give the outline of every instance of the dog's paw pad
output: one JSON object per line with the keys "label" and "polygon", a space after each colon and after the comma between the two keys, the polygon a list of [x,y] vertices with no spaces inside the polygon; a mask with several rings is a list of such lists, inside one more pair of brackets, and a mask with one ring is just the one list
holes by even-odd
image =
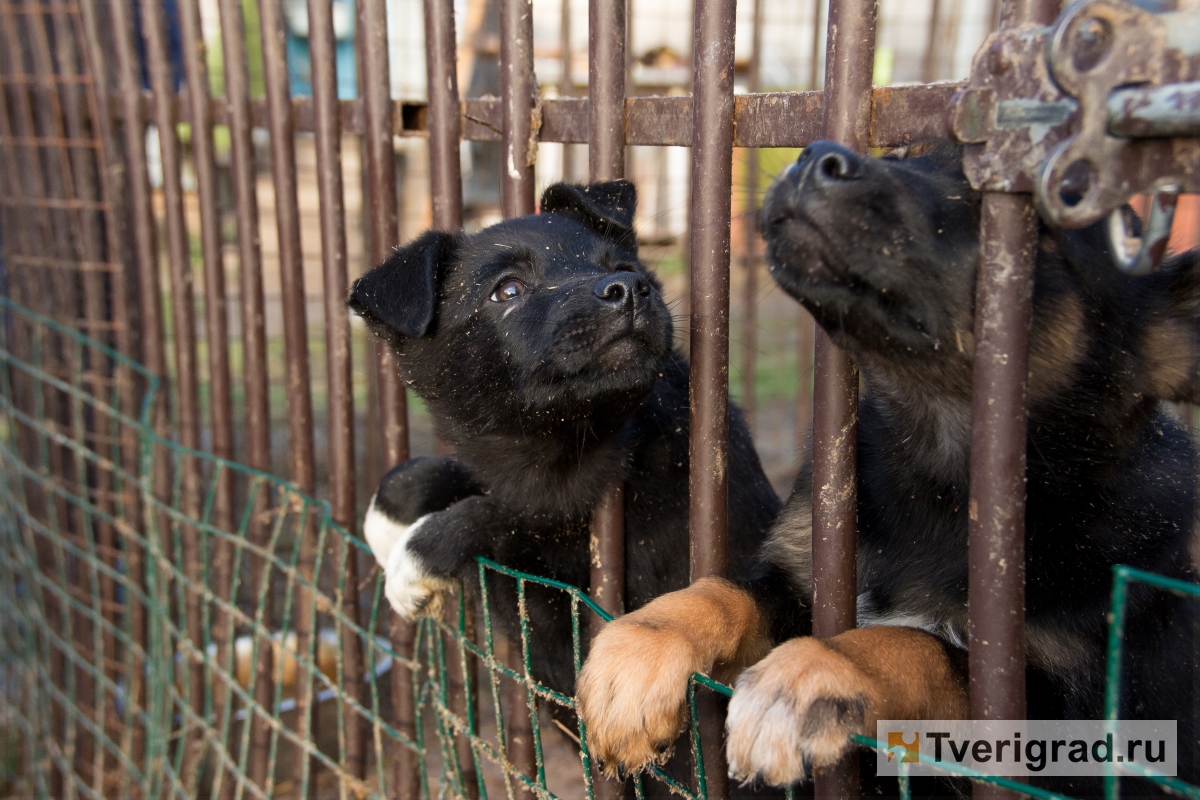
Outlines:
{"label": "dog's paw pad", "polygon": [[797,639],[782,645],[738,679],[727,717],[727,758],[731,777],[744,783],[759,781],[775,786],[784,786],[809,780],[813,773],[833,766],[851,749],[850,734],[862,731],[867,716],[868,688],[864,677],[848,660],[813,639]]}

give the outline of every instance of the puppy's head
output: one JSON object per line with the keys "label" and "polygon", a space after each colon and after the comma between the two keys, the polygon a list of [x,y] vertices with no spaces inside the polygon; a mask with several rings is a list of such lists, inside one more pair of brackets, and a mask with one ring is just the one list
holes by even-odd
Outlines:
{"label": "puppy's head", "polygon": [[978,199],[962,174],[959,150],[948,144],[906,159],[872,159],[830,142],[817,142],[804,149],[798,159],[772,184],[763,206],[762,221],[772,275],[784,290],[801,302],[841,347],[899,355],[925,353],[956,345],[963,325],[968,333],[978,249]]}
{"label": "puppy's head", "polygon": [[637,195],[631,183],[617,181],[584,186],[557,184],[545,190],[540,214],[507,220],[468,237],[429,231],[354,283],[348,303],[397,352],[406,381],[456,430],[469,434],[506,428],[525,433],[597,416],[623,418],[639,405],[651,390],[671,349],[672,327],[658,281],[639,260],[632,224]]}
{"label": "puppy's head", "polygon": [[[869,158],[827,141],[811,144],[769,188],[761,215],[771,273],[784,290],[804,305],[838,345],[854,353],[860,364],[927,392],[970,397],[974,344],[975,283],[980,256],[980,198],[962,173],[962,149],[948,142],[922,144],[882,158]],[[1135,277],[1113,267],[1102,223],[1080,231],[1039,227],[1030,349],[1030,403],[1088,406],[1105,397],[1121,410],[1149,399],[1190,400],[1197,396],[1197,312],[1200,308],[1200,265],[1194,252],[1168,260],[1154,275]]]}

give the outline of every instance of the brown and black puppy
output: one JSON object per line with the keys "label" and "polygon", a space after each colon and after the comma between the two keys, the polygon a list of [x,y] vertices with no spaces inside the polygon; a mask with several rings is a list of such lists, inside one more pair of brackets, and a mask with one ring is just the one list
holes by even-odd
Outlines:
{"label": "brown and black puppy", "polygon": [[[877,719],[960,718],[967,714],[965,677],[968,499],[975,277],[979,256],[979,199],[962,174],[960,149],[948,144],[915,148],[902,158],[870,159],[823,141],[813,145],[772,185],[762,216],[772,275],[855,360],[863,377],[858,436],[858,629],[826,641],[806,638],[811,631],[811,473],[805,469],[761,553],[758,579],[742,584],[705,580],[616,621],[598,638],[578,684],[578,697],[593,752],[611,766],[635,770],[655,760],[682,725],[686,677],[693,671],[738,677],[727,723],[729,768],[737,779],[780,785],[801,782],[847,753],[849,732],[874,733]],[[1101,228],[1077,231],[1040,229],[1030,356],[1026,535],[1027,585],[1028,708],[1031,718],[1101,719],[1111,567],[1118,562],[1189,581],[1197,577],[1189,549],[1195,517],[1195,448],[1161,401],[1193,401],[1196,391],[1197,256],[1176,257],[1148,277],[1130,277],[1113,268]],[[1180,775],[1195,782],[1197,767],[1198,619],[1194,602],[1140,588],[1131,595],[1122,718],[1179,719]],[[1099,784],[1060,778],[1057,787],[1090,795]],[[754,655],[775,644],[768,657],[751,666]],[[644,669],[649,652],[657,669]]]}

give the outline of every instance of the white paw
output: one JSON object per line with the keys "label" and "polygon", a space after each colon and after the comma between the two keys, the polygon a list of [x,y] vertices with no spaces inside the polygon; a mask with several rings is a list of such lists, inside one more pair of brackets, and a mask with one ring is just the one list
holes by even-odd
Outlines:
{"label": "white paw", "polygon": [[376,507],[377,496],[372,496],[363,521],[363,534],[375,557],[380,567],[386,569],[389,555],[398,541],[403,538],[412,526],[403,524],[392,520]]}
{"label": "white paw", "polygon": [[[452,588],[453,582],[448,579],[432,575],[426,570],[419,557],[409,549],[408,545],[430,515],[425,515],[409,526],[392,526],[404,528],[392,543],[384,564],[385,578],[385,595],[394,611],[407,619],[413,619],[419,616],[436,616],[441,613],[442,603],[441,592]],[[372,543],[372,548],[379,558],[379,552]]]}
{"label": "white paw", "polygon": [[863,676],[845,658],[810,638],[789,640],[738,678],[727,716],[727,758],[730,776],[744,783],[759,781],[781,787],[811,779],[813,773],[835,765],[851,748],[849,734],[863,731],[871,691]]}

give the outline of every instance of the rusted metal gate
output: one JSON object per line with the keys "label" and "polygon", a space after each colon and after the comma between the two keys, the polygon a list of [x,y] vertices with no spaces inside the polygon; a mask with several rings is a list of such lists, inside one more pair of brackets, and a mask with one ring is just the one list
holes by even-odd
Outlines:
{"label": "rusted metal gate", "polygon": [[[268,130],[279,260],[287,414],[287,478],[302,495],[313,496],[318,483],[311,368],[296,179],[296,133],[314,135],[323,279],[330,523],[355,530],[356,480],[351,339],[345,304],[347,261],[341,133],[363,135],[371,260],[380,262],[399,240],[392,136],[428,136],[434,228],[457,230],[464,222],[459,141],[499,141],[504,151],[500,204],[506,217],[533,213],[536,142],[588,143],[591,179],[622,178],[630,144],[691,147],[690,284],[692,578],[723,574],[725,562],[732,170],[734,148],[801,147],[824,137],[861,152],[945,136],[947,107],[962,83],[872,88],[877,0],[830,0],[824,90],[734,95],[735,0],[695,0],[693,94],[681,97],[627,97],[625,0],[589,1],[589,96],[539,99],[533,71],[532,5],[526,0],[501,0],[501,97],[461,100],[457,87],[454,0],[429,0],[424,4],[428,103],[401,102],[390,95],[385,0],[357,0],[360,99],[337,99],[333,0],[308,0],[312,98],[293,98],[289,90],[282,2],[258,2],[263,96],[252,96],[243,1],[219,0],[225,95],[210,97],[198,2],[180,0],[178,20],[184,91],[177,91],[164,6],[157,0],[0,0],[5,55],[0,60],[0,150],[9,297],[96,339],[172,381],[150,421],[179,445],[231,461],[240,447],[253,470],[271,472],[270,383],[252,129]],[[970,581],[971,711],[977,718],[1024,718],[1023,541],[1025,389],[1035,226],[1031,186],[984,193],[978,315],[971,472]],[[814,634],[829,637],[855,625],[855,434],[859,379],[852,361],[817,330],[815,359],[813,512]],[[272,547],[270,515],[282,502],[253,482],[184,454],[154,475],[153,496],[175,497],[184,516],[243,533],[253,546]],[[359,634],[375,617],[352,590],[336,593],[338,608],[321,607],[341,631],[339,681],[350,707],[363,709],[373,641]],[[611,614],[623,612],[622,486],[614,486],[594,514],[593,597]],[[371,410],[387,465],[410,455],[406,398],[395,364],[380,345],[368,359],[377,387]],[[231,364],[214,127],[227,125],[240,297],[241,363]],[[94,387],[119,390],[116,406],[133,415],[145,380],[118,363],[94,357],[50,368],[49,375],[82,372]],[[184,200],[182,148],[189,144],[199,206],[205,346],[200,346]],[[373,726],[350,713],[336,771],[344,791],[366,777]],[[245,786],[270,787],[273,721],[251,714]],[[708,797],[728,795],[716,717],[701,707]],[[1001,28],[1049,24],[1061,10],[1054,0],[1003,0],[999,14]],[[392,669],[392,726],[409,741],[418,739],[413,680]],[[291,612],[298,653],[316,653],[318,591],[298,591]],[[509,759],[527,775],[536,773],[527,713],[509,715]],[[420,796],[419,751],[399,748],[389,791],[400,797]],[[300,523],[295,569],[315,581],[324,559],[314,523]],[[157,236],[147,156],[149,126],[157,132],[166,237]],[[276,701],[272,658],[258,659],[254,702],[267,709]],[[848,769],[818,778],[817,796],[850,796],[858,779]],[[183,596],[181,617],[193,642],[206,641],[198,597]],[[202,570],[199,534],[185,524],[180,539],[186,570]],[[414,628],[394,617],[387,632],[397,654],[413,651]],[[213,555],[214,584],[228,592],[231,556],[217,545]],[[359,559],[352,554],[338,557],[344,586],[360,586]],[[188,691],[193,711],[205,708],[203,676],[198,672]],[[134,441],[115,437],[126,470],[139,458]],[[158,247],[164,246],[170,309],[164,314]],[[313,715],[313,696],[300,694],[297,713]],[[514,682],[514,709],[524,705],[526,687]],[[218,636],[213,643],[221,654],[234,645]],[[235,419],[236,382],[245,396]],[[271,570],[263,557],[251,572]],[[980,786],[980,798],[1002,790]]]}

